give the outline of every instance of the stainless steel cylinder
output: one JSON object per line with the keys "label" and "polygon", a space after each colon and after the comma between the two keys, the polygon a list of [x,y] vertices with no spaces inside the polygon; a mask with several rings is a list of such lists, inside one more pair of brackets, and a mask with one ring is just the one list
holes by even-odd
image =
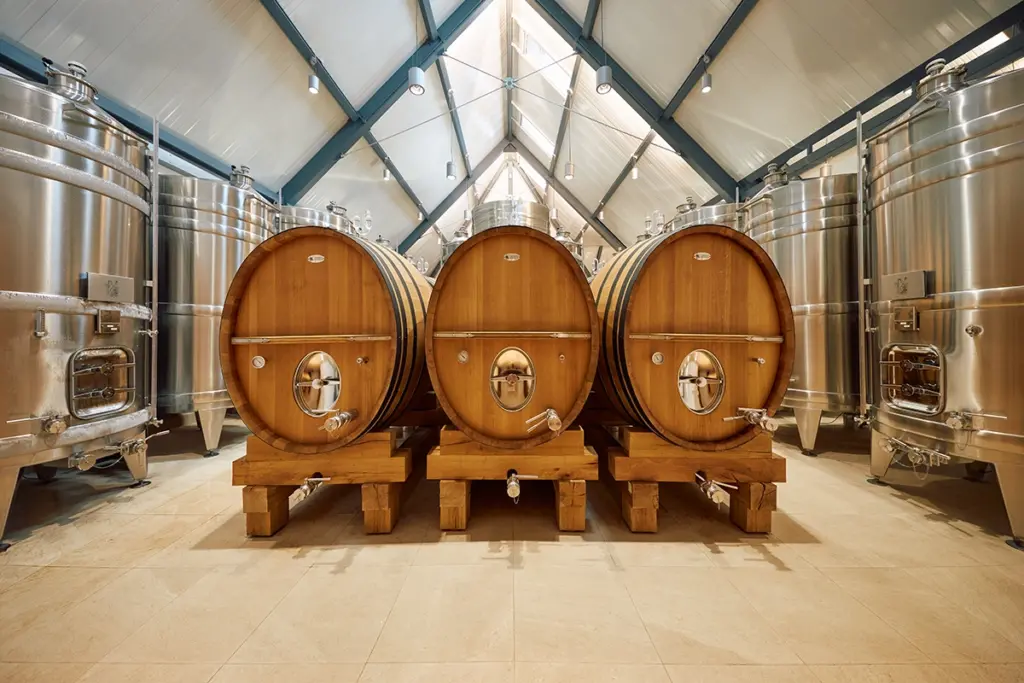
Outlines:
{"label": "stainless steel cylinder", "polygon": [[[5,358],[0,373],[0,468],[30,465],[93,452],[117,452],[117,443],[141,436],[148,420],[147,401],[151,310],[147,307],[149,186],[147,144],[94,104],[95,93],[80,65],[71,64],[66,68],[48,67],[49,86],[0,75],[0,254],[0,340]],[[144,458],[133,460],[133,475],[145,477]],[[6,517],[5,491],[0,491],[0,534]]]}
{"label": "stainless steel cylinder", "polygon": [[744,232],[743,225],[744,216],[740,204],[732,203],[721,203],[709,206],[700,207],[692,203],[687,203],[677,207],[677,213],[668,227],[672,231],[678,230],[695,225],[705,225],[709,224],[726,226]]}
{"label": "stainless steel cylinder", "polygon": [[510,226],[521,226],[535,229],[548,233],[550,224],[549,209],[541,203],[504,199],[480,204],[472,210],[472,224],[474,234],[490,228]]}
{"label": "stainless steel cylinder", "polygon": [[244,259],[256,246],[272,234],[277,209],[252,190],[247,168],[240,167],[230,183],[161,174],[159,181],[159,217],[161,229],[159,304],[160,343],[159,366],[159,407],[167,413],[187,413],[227,409],[231,403],[222,378],[218,352],[218,338],[221,313],[230,282]]}
{"label": "stainless steel cylinder", "polygon": [[314,226],[331,228],[349,234],[355,234],[351,220],[348,218],[346,209],[331,202],[324,211],[307,207],[291,206],[280,207],[276,217],[276,232],[281,232],[295,227]]}
{"label": "stainless steel cylinder", "polygon": [[856,413],[859,403],[859,373],[857,262],[857,174],[843,174],[805,180],[777,177],[773,185],[745,204],[744,231],[764,248],[777,267],[787,288],[793,309],[797,343],[791,382],[782,405],[796,409],[803,447],[809,450],[813,447],[821,412]]}
{"label": "stainless steel cylinder", "polygon": [[962,71],[933,64],[917,89],[919,102],[903,117],[867,143],[870,225],[873,231],[876,271],[873,281],[875,374],[872,467],[875,474],[882,474],[890,461],[883,448],[995,462],[1014,535],[1024,537],[1024,402],[1021,398],[1024,357],[1019,352],[1024,321],[1024,272],[1020,265],[1024,236],[1019,224],[1024,206],[1024,71],[1014,71],[967,86]]}

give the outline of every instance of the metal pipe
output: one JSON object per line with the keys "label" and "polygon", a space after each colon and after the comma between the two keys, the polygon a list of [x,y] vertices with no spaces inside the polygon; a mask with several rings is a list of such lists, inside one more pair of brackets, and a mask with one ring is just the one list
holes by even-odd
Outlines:
{"label": "metal pipe", "polygon": [[629,335],[629,339],[636,340],[676,341],[699,340],[730,342],[744,342],[771,343],[780,344],[784,342],[784,337],[770,337],[753,335],[731,334],[697,333],[638,333]]}
{"label": "metal pipe", "polygon": [[133,303],[99,302],[71,296],[31,292],[24,292],[0,290],[0,310],[29,311],[42,311],[46,313],[74,315],[96,315],[101,311],[117,311],[122,318],[150,320],[154,317],[154,311],[145,306]]}
{"label": "metal pipe", "polygon": [[439,339],[495,338],[516,337],[527,338],[580,339],[591,339],[591,333],[575,332],[542,331],[454,331],[434,332],[433,338]]}
{"label": "metal pipe", "polygon": [[150,322],[150,357],[148,402],[151,419],[157,419],[157,400],[158,332],[158,317],[157,313],[159,288],[158,283],[159,215],[158,208],[159,186],[159,155],[160,133],[158,120],[154,115],[152,126],[153,134],[150,176],[150,199],[151,261],[150,304],[152,311]]}
{"label": "metal pipe", "polygon": [[867,415],[868,368],[867,349],[867,336],[865,289],[866,285],[865,278],[866,237],[864,209],[865,171],[866,156],[863,139],[863,127],[862,114],[858,110],[856,117],[857,156],[858,160],[857,171],[857,276],[858,302],[858,342],[859,364],[859,416],[864,419]]}
{"label": "metal pipe", "polygon": [[386,335],[340,335],[293,335],[250,337],[231,337],[231,345],[268,344],[295,344],[312,343],[365,342],[390,341],[393,337]]}

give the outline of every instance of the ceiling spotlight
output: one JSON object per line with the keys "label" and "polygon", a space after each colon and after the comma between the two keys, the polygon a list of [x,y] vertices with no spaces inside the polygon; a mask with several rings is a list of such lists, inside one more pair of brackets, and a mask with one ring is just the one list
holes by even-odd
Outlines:
{"label": "ceiling spotlight", "polygon": [[385,166],[383,170],[383,179],[384,181],[388,181],[392,178],[391,173],[389,168]]}
{"label": "ceiling spotlight", "polygon": [[603,209],[598,211],[598,219],[603,221],[604,219],[604,213]]}
{"label": "ceiling spotlight", "polygon": [[417,219],[420,223],[421,222],[424,220],[424,215],[422,211],[418,211]]}
{"label": "ceiling spotlight", "polygon": [[419,96],[425,93],[425,73],[420,67],[414,66],[409,69],[408,76],[408,90],[412,95]]}
{"label": "ceiling spotlight", "polygon": [[446,176],[448,180],[452,181],[456,180],[457,176],[454,161],[447,161],[446,164]]}
{"label": "ceiling spotlight", "polygon": [[704,69],[704,73],[701,80],[701,93],[706,94],[710,92],[712,88],[712,77],[708,69],[710,62],[710,58],[706,55],[703,56]]}
{"label": "ceiling spotlight", "polygon": [[574,164],[571,162],[566,162],[564,169],[564,176],[565,180],[572,180],[574,177]]}
{"label": "ceiling spotlight", "polygon": [[632,168],[631,173],[631,177],[634,181],[635,180],[639,178],[639,171],[638,166],[634,165]]}
{"label": "ceiling spotlight", "polygon": [[597,83],[596,90],[598,94],[606,94],[610,92],[612,88],[612,68],[608,65],[603,65],[597,69]]}
{"label": "ceiling spotlight", "polygon": [[310,94],[318,94],[320,81],[317,75],[311,73],[308,77],[308,90]]}
{"label": "ceiling spotlight", "polygon": [[557,208],[551,208],[549,212],[549,217],[551,221],[557,221],[558,219],[558,212]]}

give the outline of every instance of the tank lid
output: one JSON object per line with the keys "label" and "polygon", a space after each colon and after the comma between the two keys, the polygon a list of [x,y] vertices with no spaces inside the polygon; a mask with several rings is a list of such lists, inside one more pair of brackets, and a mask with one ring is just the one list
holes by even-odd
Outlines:
{"label": "tank lid", "polygon": [[678,205],[676,208],[677,213],[682,213],[696,209],[697,205],[694,200],[693,196],[687,196],[685,202],[685,203]]}
{"label": "tank lid", "polygon": [[788,184],[789,180],[787,167],[784,165],[781,167],[774,163],[769,163],[764,179],[765,189],[777,187]]}
{"label": "tank lid", "polygon": [[253,185],[253,179],[248,166],[242,165],[240,166],[232,166],[230,180],[230,184],[241,189],[252,189]]}
{"label": "tank lid", "polygon": [[918,82],[915,91],[918,101],[934,93],[953,92],[967,87],[966,74],[966,66],[960,65],[946,70],[946,60],[939,58],[928,63],[926,67],[926,76]]}
{"label": "tank lid", "polygon": [[92,103],[95,99],[97,93],[94,87],[86,80],[87,70],[85,66],[78,62],[71,61],[67,63],[66,70],[62,70],[49,60],[44,58],[45,73],[49,87],[55,92],[71,100],[78,102]]}
{"label": "tank lid", "polygon": [[497,227],[518,226],[533,228],[547,233],[549,228],[550,220],[549,210],[543,204],[515,199],[504,199],[480,204],[473,209],[472,220],[473,227],[475,232]]}
{"label": "tank lid", "polygon": [[374,243],[380,246],[391,249],[391,241],[383,237],[382,235],[378,235],[378,237],[374,241]]}

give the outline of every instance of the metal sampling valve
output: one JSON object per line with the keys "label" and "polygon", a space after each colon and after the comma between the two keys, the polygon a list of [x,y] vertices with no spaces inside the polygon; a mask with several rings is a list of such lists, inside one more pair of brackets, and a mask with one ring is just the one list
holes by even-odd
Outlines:
{"label": "metal sampling valve", "polygon": [[358,411],[354,409],[344,411],[334,411],[335,413],[326,419],[324,423],[318,430],[324,430],[330,433],[334,432],[340,429],[350,422],[358,417]]}
{"label": "metal sampling valve", "polygon": [[700,491],[706,495],[711,501],[717,505],[725,504],[728,500],[728,495],[723,488],[725,485],[710,479],[703,471],[699,471],[695,474]]}
{"label": "metal sampling valve", "polygon": [[303,500],[314,492],[325,483],[331,481],[330,477],[315,476],[305,478],[304,483],[298,488],[299,500]]}
{"label": "metal sampling valve", "polygon": [[533,475],[521,475],[515,470],[510,470],[507,472],[506,487],[506,494],[517,503],[521,493],[521,480],[528,479],[537,479],[540,477]]}
{"label": "metal sampling valve", "polygon": [[950,456],[930,449],[911,445],[894,438],[888,438],[883,445],[885,451],[895,457],[904,454],[912,465],[930,467],[948,464],[951,460]]}
{"label": "metal sampling valve", "polygon": [[546,424],[549,429],[556,432],[562,428],[562,422],[555,409],[549,408],[543,412],[526,420],[527,428],[527,433],[533,432],[533,430]]}
{"label": "metal sampling valve", "polygon": [[778,427],[778,421],[771,417],[766,409],[743,408],[737,408],[738,415],[723,418],[723,421],[728,421],[745,420],[750,424],[757,426],[770,433],[774,433]]}

